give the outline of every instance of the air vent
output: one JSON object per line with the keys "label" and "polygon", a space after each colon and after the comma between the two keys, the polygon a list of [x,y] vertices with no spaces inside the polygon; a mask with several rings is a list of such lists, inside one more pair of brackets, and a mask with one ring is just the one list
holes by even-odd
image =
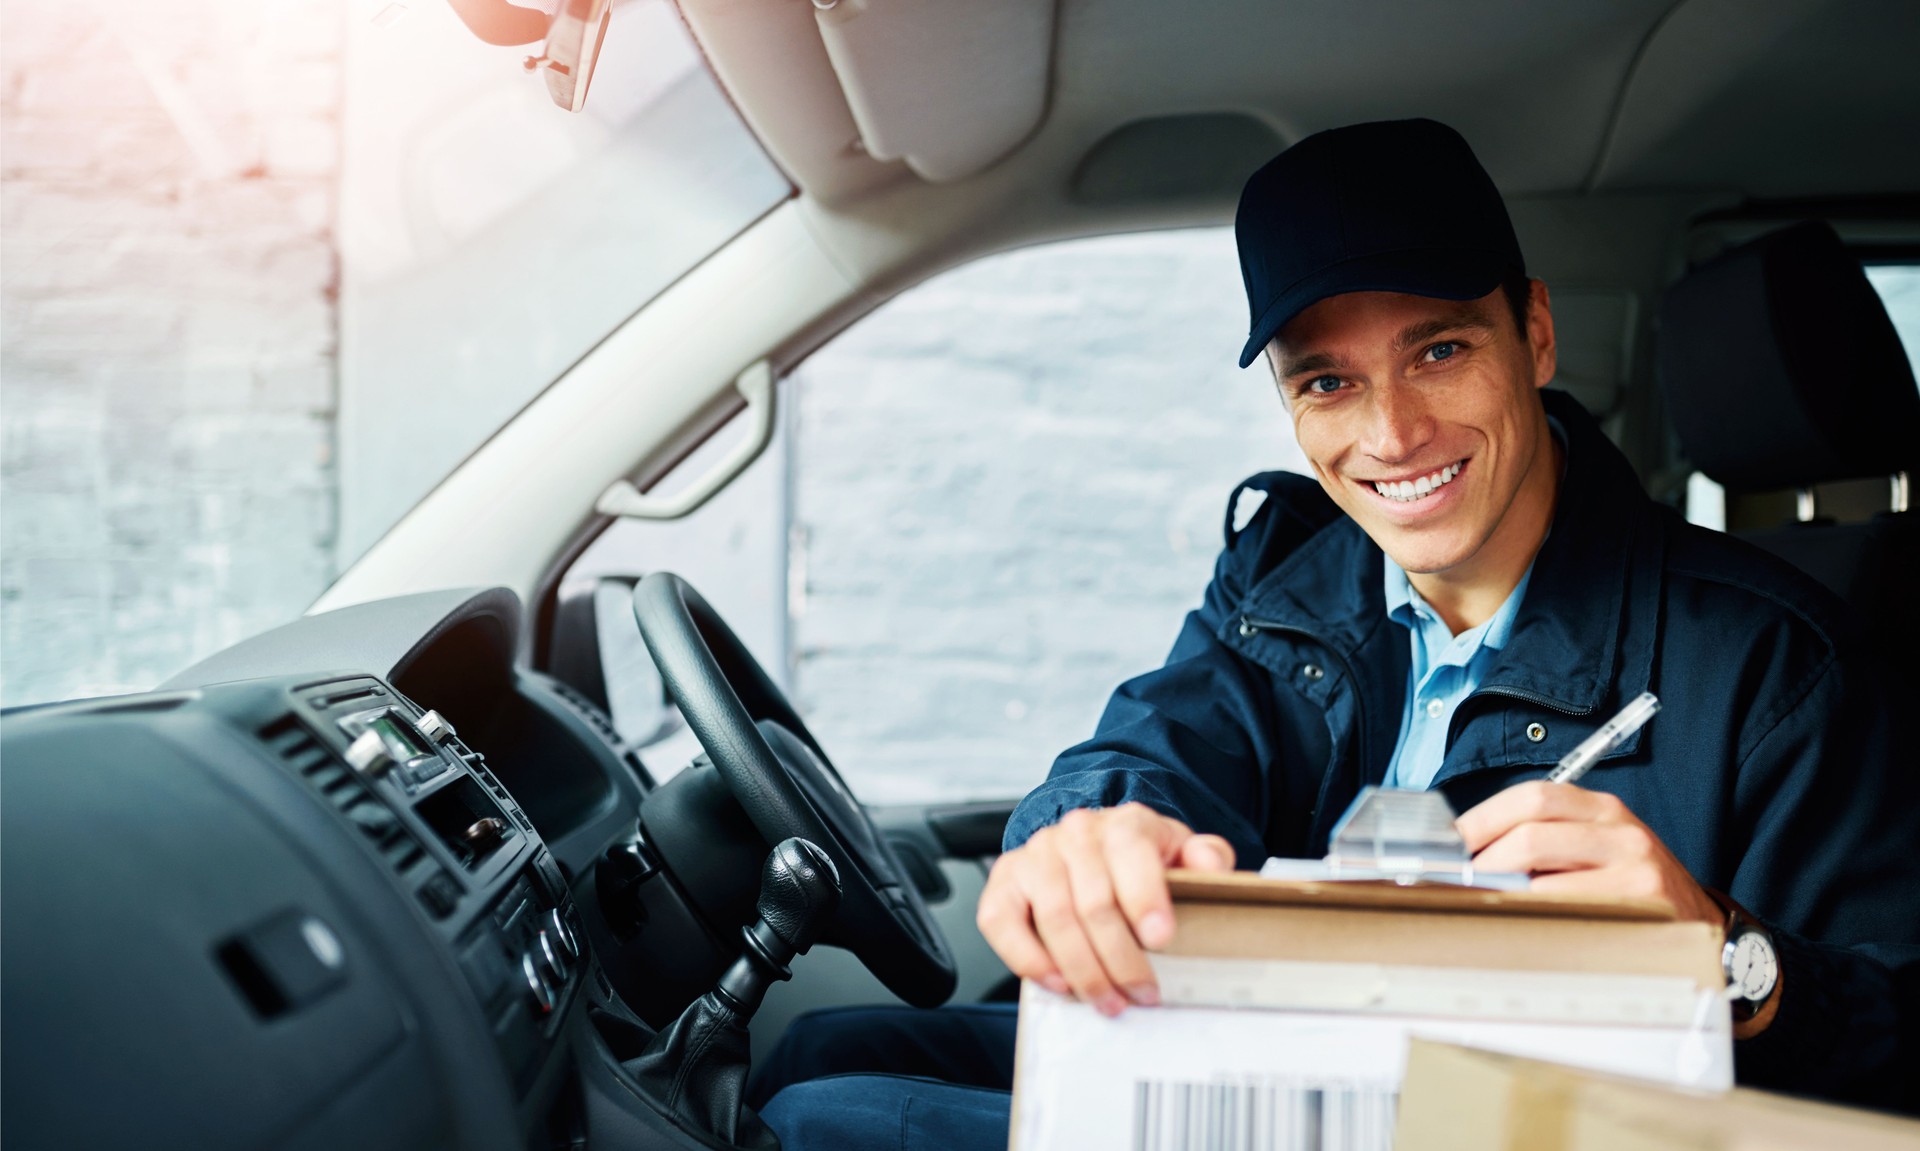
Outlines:
{"label": "air vent", "polygon": [[532,831],[532,825],[510,794],[489,769],[483,755],[473,750],[456,735],[450,742],[451,748],[473,774],[494,796],[501,806],[522,829]]}
{"label": "air vent", "polygon": [[647,787],[651,787],[654,779],[635,749],[627,746],[606,712],[584,694],[565,682],[554,678],[548,678],[541,681],[561,701],[598,732],[606,743],[611,747]]}
{"label": "air vent", "polygon": [[427,858],[422,846],[395,813],[368,790],[364,782],[294,716],[288,715],[260,730],[260,737],[282,760],[367,837],[395,874],[413,886],[411,872]]}
{"label": "air vent", "polygon": [[387,692],[376,684],[369,684],[330,694],[314,694],[309,701],[323,710],[332,710],[343,705],[378,699],[386,696]]}
{"label": "air vent", "polygon": [[622,741],[610,718],[601,708],[572,686],[556,678],[542,681],[552,692],[584,721],[594,728],[610,746],[618,748]]}

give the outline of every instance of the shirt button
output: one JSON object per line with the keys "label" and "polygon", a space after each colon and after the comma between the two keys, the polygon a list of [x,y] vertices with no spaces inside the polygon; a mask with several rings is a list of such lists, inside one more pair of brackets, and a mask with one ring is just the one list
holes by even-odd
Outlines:
{"label": "shirt button", "polygon": [[1426,707],[1426,712],[1429,717],[1437,719],[1441,716],[1444,710],[1444,704],[1442,700],[1436,698],[1428,700]]}
{"label": "shirt button", "polygon": [[1309,663],[1302,666],[1300,672],[1303,677],[1310,681],[1317,681],[1323,678],[1325,673],[1320,666]]}
{"label": "shirt button", "polygon": [[1536,743],[1542,742],[1547,737],[1547,728],[1539,722],[1533,722],[1526,727],[1525,734],[1529,740]]}

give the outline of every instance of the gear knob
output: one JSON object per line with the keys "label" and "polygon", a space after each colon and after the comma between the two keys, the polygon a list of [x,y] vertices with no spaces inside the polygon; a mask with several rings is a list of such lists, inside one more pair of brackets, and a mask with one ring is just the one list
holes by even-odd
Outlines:
{"label": "gear knob", "polygon": [[790,978],[792,960],[809,949],[833,919],[841,898],[840,880],[833,861],[818,845],[796,836],[774,846],[763,867],[756,922],[742,929],[743,954],[722,977],[716,991],[728,1001],[744,1021],[751,1018],[772,983]]}
{"label": "gear knob", "polygon": [[761,922],[796,954],[806,953],[836,913],[843,892],[836,866],[824,850],[809,840],[796,837],[784,840],[773,848],[764,864],[756,910]]}

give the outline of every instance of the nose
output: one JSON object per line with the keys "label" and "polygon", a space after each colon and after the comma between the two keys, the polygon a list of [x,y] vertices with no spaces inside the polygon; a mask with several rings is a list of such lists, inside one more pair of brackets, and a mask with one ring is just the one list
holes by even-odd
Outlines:
{"label": "nose", "polygon": [[1371,389],[1368,425],[1361,446],[1368,455],[1384,464],[1395,465],[1415,457],[1432,438],[1435,424],[1426,400],[1417,388],[1394,384]]}

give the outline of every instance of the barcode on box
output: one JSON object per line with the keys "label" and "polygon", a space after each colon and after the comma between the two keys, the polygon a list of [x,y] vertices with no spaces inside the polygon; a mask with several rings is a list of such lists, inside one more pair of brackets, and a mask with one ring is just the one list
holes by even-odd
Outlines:
{"label": "barcode on box", "polygon": [[1388,1085],[1347,1081],[1307,1081],[1296,1079],[1264,1079],[1248,1081],[1139,1081],[1135,1083],[1132,1151],[1391,1151],[1398,1092]]}

